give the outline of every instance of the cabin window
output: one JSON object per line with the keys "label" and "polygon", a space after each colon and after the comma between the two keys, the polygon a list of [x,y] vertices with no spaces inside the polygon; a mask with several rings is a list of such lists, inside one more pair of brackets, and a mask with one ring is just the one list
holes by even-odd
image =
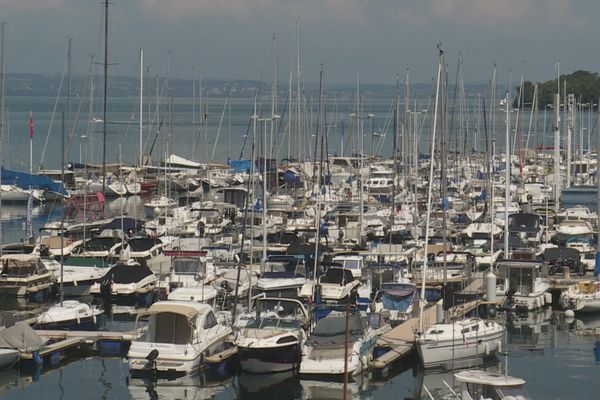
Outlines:
{"label": "cabin window", "polygon": [[436,329],[432,330],[428,333],[433,334],[441,334],[445,332],[442,330],[434,330]]}
{"label": "cabin window", "polygon": [[466,328],[461,330],[461,334],[465,334],[470,332],[470,328]]}
{"label": "cabin window", "polygon": [[527,295],[532,292],[533,288],[533,271],[528,268],[513,268],[509,270],[509,289],[514,289],[519,293],[523,295]]}
{"label": "cabin window", "polygon": [[216,318],[213,313],[214,312],[209,312],[204,322],[204,329],[209,329],[217,325],[218,323],[217,319]]}
{"label": "cabin window", "polygon": [[471,330],[474,331],[478,331],[479,329],[479,325],[473,325],[472,327],[471,325]]}

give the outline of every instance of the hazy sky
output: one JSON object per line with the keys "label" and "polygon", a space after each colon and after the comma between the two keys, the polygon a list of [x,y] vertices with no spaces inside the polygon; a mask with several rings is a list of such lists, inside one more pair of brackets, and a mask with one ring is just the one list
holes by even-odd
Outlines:
{"label": "hazy sky", "polygon": [[[272,34],[278,34],[278,56],[280,80],[287,80],[289,67],[295,68],[295,20],[300,19],[302,65],[306,81],[317,82],[320,63],[325,65],[325,78],[328,83],[353,82],[359,67],[362,83],[392,83],[397,70],[411,67],[413,82],[427,82],[435,74],[436,42],[441,41],[453,76],[459,49],[464,51],[465,80],[469,82],[489,80],[493,63],[498,64],[498,82],[507,83],[511,68],[515,82],[519,79],[523,59],[526,63],[526,79],[545,80],[554,77],[556,61],[560,61],[561,72],[571,72],[576,69],[600,70],[600,24],[596,23],[600,12],[600,1],[596,0],[202,0],[112,0],[109,10],[109,49],[112,74],[134,75],[138,74],[138,48],[143,47],[146,54],[145,64],[152,64],[153,71],[165,73],[168,50],[172,51],[172,77],[191,78],[193,65],[198,65],[204,77],[258,79],[262,70],[266,80],[270,80],[272,71]],[[102,60],[103,1],[97,0],[0,0],[0,18],[7,23],[6,42],[6,72],[62,72],[66,61],[67,38],[73,38],[74,72],[84,74],[89,69],[89,54],[95,54],[97,62]]]}

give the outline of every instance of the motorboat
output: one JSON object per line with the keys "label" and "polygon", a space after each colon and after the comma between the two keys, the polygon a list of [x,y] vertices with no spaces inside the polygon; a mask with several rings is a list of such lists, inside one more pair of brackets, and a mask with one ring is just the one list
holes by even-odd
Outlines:
{"label": "motorboat", "polygon": [[34,203],[42,203],[45,201],[44,194],[44,190],[34,189],[23,189],[15,185],[2,184],[0,187],[1,197],[3,203],[20,203],[25,204],[29,201],[30,197]]}
{"label": "motorboat", "polygon": [[136,328],[144,321],[147,321],[147,328],[141,338],[132,341],[128,354],[130,370],[135,373],[153,372],[164,373],[182,373],[191,374],[197,372],[206,367],[208,358],[221,355],[223,359],[234,354],[230,340],[232,329],[219,321],[210,305],[192,302],[170,301],[161,301],[153,304],[147,311],[136,319]]}
{"label": "motorboat", "polygon": [[242,268],[239,273],[239,284],[238,281],[238,269],[229,269],[217,278],[214,283],[215,286],[225,291],[230,296],[235,296],[236,288],[238,284],[237,293],[238,298],[242,298],[247,297],[248,291],[253,289],[258,281],[258,275],[257,273],[246,268]]}
{"label": "motorboat", "polygon": [[119,262],[106,273],[99,283],[95,283],[90,289],[90,293],[96,296],[119,298],[134,298],[148,304],[153,291],[156,286],[158,279],[156,276],[148,267],[137,264],[131,264]]}
{"label": "motorboat", "polygon": [[[156,238],[140,237],[133,237],[126,240],[129,247],[129,257],[132,258],[141,263],[159,255],[162,251],[163,243],[160,239]],[[120,245],[114,249],[114,254],[119,254],[122,248]]]}
{"label": "motorboat", "polygon": [[89,258],[98,258],[107,259],[110,257],[114,257],[118,254],[117,251],[121,247],[123,240],[118,233],[113,235],[110,231],[105,230],[101,236],[99,236],[87,239],[83,242],[73,248],[71,255],[72,257]]}
{"label": "motorboat", "polygon": [[156,218],[159,216],[165,216],[171,212],[169,211],[177,206],[177,201],[171,199],[165,196],[160,197],[152,200],[144,204],[144,209],[146,214],[148,218]]}
{"label": "motorboat", "polygon": [[61,273],[61,264],[55,259],[50,259],[42,258],[43,263],[45,264],[48,270],[52,272],[56,285],[54,286],[60,286],[62,281],[62,290],[64,296],[85,296],[90,294],[91,286],[97,282],[105,275],[108,270],[104,262],[101,260],[93,258],[87,259],[74,257],[66,260],[63,264]]}
{"label": "motorboat", "polygon": [[0,295],[4,296],[21,297],[26,297],[31,299],[42,300],[48,292],[54,283],[53,275],[46,267],[39,256],[31,254],[12,254],[0,256],[0,261],[2,265],[2,269],[0,273]]}
{"label": "motorboat", "polygon": [[584,236],[594,234],[595,232],[590,222],[586,220],[580,220],[566,219],[556,226],[556,232],[559,234],[571,236]]}
{"label": "motorboat", "polygon": [[385,319],[387,319],[392,327],[397,325],[406,320],[412,317],[413,305],[417,292],[416,285],[412,283],[382,283],[380,289],[375,295],[373,300],[374,308],[373,313],[383,314]]}
{"label": "motorboat", "polygon": [[213,263],[208,261],[204,252],[192,252],[181,251],[177,252],[167,252],[164,254],[171,257],[171,272],[169,275],[169,286],[197,286],[200,284],[206,284],[212,282],[216,276],[215,267]]}
{"label": "motorboat", "polygon": [[529,311],[551,304],[551,295],[546,293],[550,287],[549,282],[541,276],[542,262],[535,260],[498,260],[497,265],[499,273],[499,283],[497,293],[497,298],[502,304],[503,308],[514,310]]}
{"label": "motorboat", "polygon": [[[367,325],[356,308],[348,306],[347,311],[349,315],[337,308],[331,309],[317,310],[316,314],[328,311],[327,315],[318,320],[312,332],[304,344],[302,350],[302,360],[299,371],[301,375],[318,376],[343,376],[346,371],[350,378],[358,375],[367,369],[377,340],[377,336],[374,330]],[[345,357],[346,331],[348,334],[348,358]]]}
{"label": "motorboat", "polygon": [[293,256],[271,256],[265,262],[255,288],[260,293],[264,293],[269,297],[279,297],[294,298],[298,296],[298,291],[307,281],[305,267],[303,259]]}
{"label": "motorboat", "polygon": [[352,272],[352,275],[357,279],[363,279],[366,275],[366,270],[363,256],[355,255],[340,255],[332,258],[332,264],[339,265],[339,266]]}
{"label": "motorboat", "polygon": [[484,358],[492,355],[501,350],[503,336],[505,332],[505,327],[497,322],[474,318],[467,318],[462,320],[435,324],[429,328],[423,333],[417,336],[416,343],[420,358],[425,368],[442,367],[449,365],[455,362],[460,362],[471,359]]}
{"label": "motorboat", "polygon": [[88,304],[75,300],[66,300],[52,306],[46,311],[37,316],[35,327],[39,329],[82,330],[94,330],[97,328],[98,318],[103,311]]}
{"label": "motorboat", "polygon": [[301,361],[301,347],[307,335],[310,326],[308,313],[302,304],[298,300],[281,298],[257,298],[255,306],[255,315],[247,320],[245,325],[239,331],[236,338],[239,353],[241,368],[245,371],[255,373],[261,373],[282,372],[298,368]]}
{"label": "motorboat", "polygon": [[494,399],[495,400],[531,400],[532,398],[523,387],[525,383],[523,379],[500,374],[477,370],[465,370],[454,374],[456,381],[460,382],[462,387],[458,398],[464,400]]}
{"label": "motorboat", "polygon": [[358,279],[356,279],[351,271],[347,269],[335,267],[329,267],[325,273],[318,278],[318,284],[320,287],[320,297],[322,301],[331,302],[341,302],[348,301],[352,303],[355,303],[357,299],[353,298],[358,296],[357,290],[361,283]]}
{"label": "motorboat", "polygon": [[568,287],[566,291],[562,292],[560,298],[560,304],[564,309],[568,309],[577,312],[600,312],[600,282],[596,281],[588,281],[579,282]]}

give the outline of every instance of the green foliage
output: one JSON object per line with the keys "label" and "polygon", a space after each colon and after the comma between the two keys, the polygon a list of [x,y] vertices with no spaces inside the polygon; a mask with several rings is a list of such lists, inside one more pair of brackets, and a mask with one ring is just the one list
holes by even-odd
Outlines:
{"label": "green foliage", "polygon": [[[600,97],[600,74],[587,71],[578,70],[568,75],[561,75],[560,80],[560,85],[561,103],[564,92],[564,83],[566,79],[566,93],[575,95],[577,102],[594,104]],[[538,108],[542,109],[547,105],[553,105],[554,94],[556,94],[558,89],[556,79],[538,83]],[[530,108],[533,101],[534,85],[531,81],[526,81],[523,86],[524,90],[523,95],[523,102],[526,108]],[[519,87],[517,87],[517,94],[513,103],[513,107],[517,107],[519,92]]]}

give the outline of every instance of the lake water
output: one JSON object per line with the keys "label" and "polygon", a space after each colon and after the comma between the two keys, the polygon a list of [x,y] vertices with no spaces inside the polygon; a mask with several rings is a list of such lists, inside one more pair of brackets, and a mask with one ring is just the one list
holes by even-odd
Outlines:
{"label": "lake water", "polygon": [[[41,374],[12,370],[0,372],[0,396],[4,399],[236,399],[342,399],[342,383],[306,381],[290,374],[274,374],[265,376],[245,375],[216,378],[199,375],[180,380],[151,383],[129,379],[126,359],[118,357],[87,356],[66,359],[55,367],[44,369]],[[485,367],[523,378],[527,381],[526,388],[534,399],[600,399],[600,342],[598,338],[575,333],[573,329],[600,327],[600,318],[578,320],[569,324],[549,312],[533,315],[522,321],[516,321],[507,334],[506,355],[501,355],[496,364]],[[36,128],[34,143],[34,165],[38,164],[44,151],[54,100],[47,98],[8,98],[9,122],[4,149],[5,167],[19,170],[28,170],[28,133],[29,111],[33,109]],[[420,371],[413,356],[386,380],[367,380],[349,385],[350,398],[373,399],[400,399],[427,398],[425,388],[437,398],[449,395],[445,383],[452,385],[452,374]],[[222,162],[229,158],[238,158],[252,113],[252,101],[245,99],[232,101],[230,130],[226,112],[220,132],[218,128],[224,101],[215,99],[210,107],[208,145],[201,139],[194,158],[202,160],[214,152],[213,160]],[[133,163],[137,157],[138,134],[135,110],[136,98],[111,100],[111,120],[119,123],[109,124],[107,161]],[[168,118],[155,144],[154,154],[164,153],[168,142],[172,142],[172,152],[190,158],[197,133],[191,125],[191,100],[176,98],[173,102],[172,129],[168,129]],[[68,161],[101,162],[101,124],[88,124],[88,113],[74,128]],[[348,146],[351,102],[340,103],[336,118],[331,100],[328,104],[328,118],[336,122],[331,128],[329,152],[341,154],[342,132]],[[25,207],[3,205],[0,211],[4,243],[22,239]],[[372,131],[383,131],[389,120],[390,100],[380,99],[364,105],[366,109],[376,115],[375,120],[364,121],[365,148],[369,150]],[[60,117],[57,113],[48,139],[43,164],[49,168],[60,168]],[[108,202],[107,207],[115,215],[120,215],[122,208],[135,217],[143,199],[134,197]],[[34,208],[33,221],[35,231],[48,220],[59,218],[62,210],[49,204]],[[145,148],[149,150],[156,135],[156,124],[152,129],[145,128]],[[312,135],[306,132],[306,138],[297,150],[310,155]],[[383,155],[391,154],[391,134],[387,134],[380,148]],[[111,329],[128,327],[132,322],[108,321]],[[5,303],[2,309],[14,309],[22,305]],[[288,151],[285,143],[279,153],[281,158]],[[251,147],[247,142],[244,155],[248,156]],[[285,121],[280,131],[288,132]],[[315,124],[316,118],[314,108],[311,118]],[[66,109],[62,100],[58,109]],[[421,141],[421,148],[426,147],[426,141]]]}
{"label": "lake water", "polygon": [[[0,372],[0,391],[2,399],[34,399],[39,398],[68,399],[297,399],[342,399],[343,383],[302,380],[290,373],[263,375],[244,374],[217,378],[213,376],[199,375],[170,381],[162,379],[155,383],[129,378],[127,360],[117,357],[90,357],[66,360],[60,366],[44,370],[41,374],[19,373],[15,370]],[[499,356],[497,362],[483,366],[490,371],[506,372],[526,380],[526,389],[534,399],[600,399],[600,365],[596,356],[600,343],[595,337],[576,334],[573,329],[600,327],[600,318],[577,320],[569,324],[550,312],[545,312],[514,323],[507,334],[507,355]],[[451,398],[445,383],[455,386],[451,373],[443,373],[439,371],[425,371],[406,365],[395,372],[386,380],[367,380],[349,385],[349,398],[372,399],[428,399],[427,391],[437,398]],[[407,364],[416,359],[408,358]]]}

